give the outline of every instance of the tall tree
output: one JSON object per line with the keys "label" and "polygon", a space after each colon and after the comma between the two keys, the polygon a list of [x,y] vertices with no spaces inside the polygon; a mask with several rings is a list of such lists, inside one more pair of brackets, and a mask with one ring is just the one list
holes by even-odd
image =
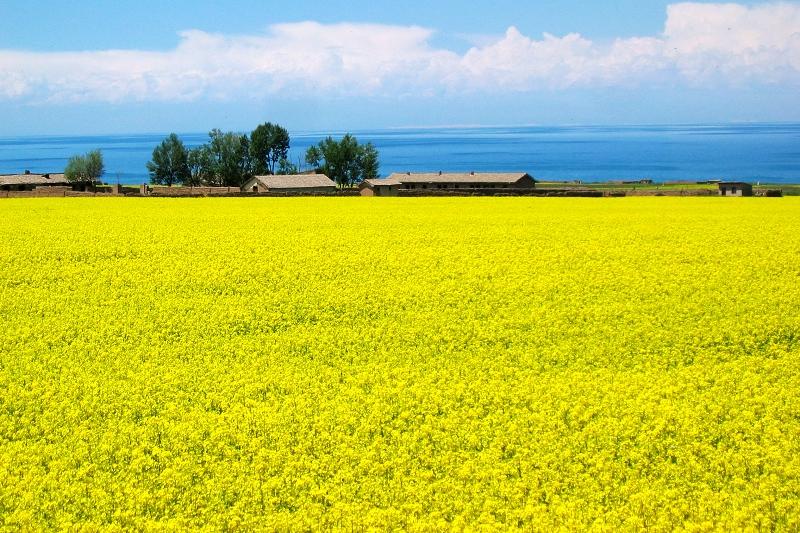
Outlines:
{"label": "tall tree", "polygon": [[377,179],[379,176],[379,154],[377,150],[371,142],[369,142],[361,147],[360,161],[361,175],[361,179]]}
{"label": "tall tree", "polygon": [[147,163],[151,183],[170,186],[174,184],[191,184],[191,174],[189,166],[189,152],[176,134],[172,133],[155,148],[152,155],[152,160]]}
{"label": "tall tree", "polygon": [[332,137],[328,137],[317,145],[309,148],[306,153],[306,162],[318,171],[325,174],[341,186],[352,186],[366,179],[378,177],[379,167],[379,157],[377,149],[370,143],[361,146],[355,137],[347,133],[341,140],[335,141]]}
{"label": "tall tree", "polygon": [[323,155],[320,146],[316,145],[313,145],[307,149],[305,156],[305,160],[307,164],[311,167],[315,169],[320,169],[323,161]]}
{"label": "tall tree", "polygon": [[253,165],[253,170],[255,174],[275,174],[282,160],[288,160],[288,153],[290,145],[290,139],[288,131],[279,125],[268,122],[257,126],[252,132],[250,138],[250,153]]}
{"label": "tall tree", "polygon": [[75,182],[89,182],[93,184],[104,174],[104,165],[102,153],[99,149],[88,152],[84,155],[76,155],[70,158],[64,171],[65,177],[68,181]]}
{"label": "tall tree", "polygon": [[291,175],[298,174],[299,170],[297,166],[287,159],[282,159],[279,163],[278,169],[276,170],[276,174],[283,175]]}
{"label": "tall tree", "polygon": [[188,155],[188,165],[190,174],[189,185],[196,186],[213,183],[214,179],[214,171],[210,147],[206,144],[189,150]]}
{"label": "tall tree", "polygon": [[210,139],[208,146],[213,174],[214,185],[223,186],[241,186],[252,174],[248,136],[229,132],[224,133],[216,128],[209,133]]}

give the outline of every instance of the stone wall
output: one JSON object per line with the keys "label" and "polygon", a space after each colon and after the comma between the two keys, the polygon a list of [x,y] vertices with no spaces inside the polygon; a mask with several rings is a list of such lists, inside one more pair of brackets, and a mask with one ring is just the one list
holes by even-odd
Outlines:
{"label": "stone wall", "polygon": [[151,196],[207,196],[218,195],[239,194],[241,190],[237,187],[187,187],[181,186],[177,187],[173,187],[154,185],[149,185],[147,188],[147,194]]}
{"label": "stone wall", "polygon": [[622,191],[628,196],[679,196],[696,197],[701,196],[705,197],[712,196],[719,196],[719,192],[717,190],[707,189],[666,189],[664,190],[652,189],[650,190],[638,190]]}
{"label": "stone wall", "polygon": [[551,197],[603,197],[603,192],[598,190],[584,189],[549,189],[511,188],[487,188],[455,189],[401,189],[397,190],[397,195],[401,197],[459,197],[482,196],[528,196]]}

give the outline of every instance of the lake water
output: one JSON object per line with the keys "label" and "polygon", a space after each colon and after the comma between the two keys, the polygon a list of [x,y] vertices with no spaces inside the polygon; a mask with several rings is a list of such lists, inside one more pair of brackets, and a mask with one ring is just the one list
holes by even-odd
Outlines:
{"label": "lake water", "polygon": [[[540,179],[597,181],[650,178],[658,181],[720,179],[781,183],[800,182],[800,124],[749,124],[743,125],[502,127],[381,130],[354,131],[360,142],[372,141],[380,151],[381,173],[435,171],[525,171]],[[69,156],[98,148],[103,151],[106,167],[105,182],[140,183],[148,180],[145,164],[164,135],[131,134],[100,136],[56,136],[0,138],[0,173],[62,171]],[[293,133],[291,156],[296,163],[308,148],[326,135],[316,133]],[[196,146],[207,141],[207,133],[180,135],[188,146]]]}

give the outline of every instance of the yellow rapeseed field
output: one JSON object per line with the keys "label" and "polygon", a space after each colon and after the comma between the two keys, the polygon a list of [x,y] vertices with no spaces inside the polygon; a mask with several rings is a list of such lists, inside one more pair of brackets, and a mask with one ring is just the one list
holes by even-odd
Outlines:
{"label": "yellow rapeseed field", "polygon": [[0,529],[72,529],[355,530],[402,528],[413,530],[538,530],[595,528],[601,530],[800,529],[800,199],[647,198],[595,199],[465,198],[81,199],[0,200]]}

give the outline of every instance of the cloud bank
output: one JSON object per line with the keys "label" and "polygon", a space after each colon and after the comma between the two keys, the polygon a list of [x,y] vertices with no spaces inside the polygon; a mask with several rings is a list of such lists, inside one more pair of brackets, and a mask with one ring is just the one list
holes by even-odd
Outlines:
{"label": "cloud bank", "polygon": [[0,50],[0,100],[32,103],[69,102],[191,101],[199,99],[256,99],[310,95],[402,97],[412,95],[521,92],[579,87],[689,86],[775,84],[800,87],[800,4],[780,3],[759,5],[678,3],[669,6],[664,30],[660,35],[617,39],[611,42],[594,42],[578,34],[530,38],[511,26],[503,36],[461,54],[431,45],[434,30],[420,27],[341,23],[328,25],[312,22],[273,25],[262,35],[229,36],[193,30],[182,32],[177,48],[162,52],[115,50],[46,53]]}

